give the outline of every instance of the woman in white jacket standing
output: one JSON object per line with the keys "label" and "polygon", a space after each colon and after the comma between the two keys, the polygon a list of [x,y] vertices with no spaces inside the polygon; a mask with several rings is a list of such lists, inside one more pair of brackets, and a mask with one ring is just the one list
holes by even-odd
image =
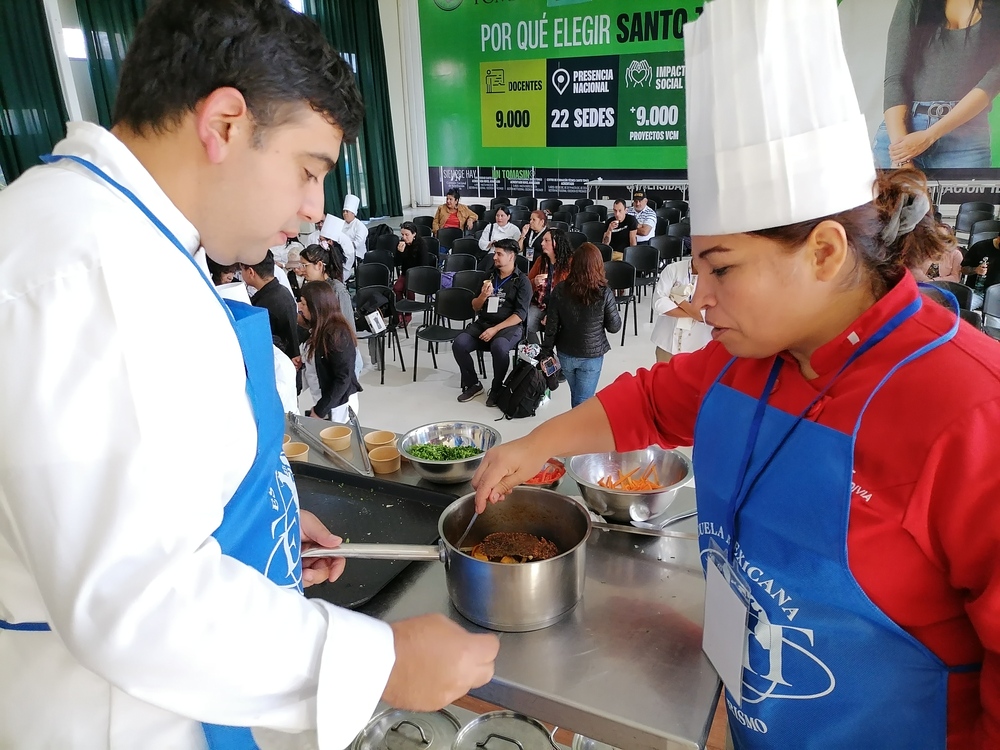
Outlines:
{"label": "woman in white jacket standing", "polygon": [[[91,123],[71,123],[52,163],[30,169],[0,193],[0,455],[0,748],[162,749],[254,748],[253,727],[318,734],[319,747],[343,748],[367,721],[379,700],[412,708],[441,707],[491,678],[496,638],[470,634],[441,617],[414,618],[389,625],[301,595],[301,586],[336,578],[342,568],[300,559],[302,547],[340,543],[315,517],[299,508],[294,478],[282,453],[283,413],[276,392],[267,311],[219,299],[206,273],[204,248],[221,264],[258,264],[266,250],[322,214],[323,178],[360,127],[362,107],[351,70],[312,23],[277,0],[213,3],[173,0],[153,4],[137,28],[122,70],[111,132]],[[39,229],[56,205],[75,231],[38,262]],[[161,300],[129,276],[137,255],[171,280],[171,300]]]}
{"label": "woman in white jacket standing", "polygon": [[510,221],[510,208],[506,206],[498,206],[495,210],[495,223],[489,225],[483,232],[479,240],[479,248],[484,252],[492,252],[494,246],[500,239],[512,239],[519,242],[521,235],[520,229]]}
{"label": "woman in white jacket standing", "polygon": [[656,345],[656,362],[667,362],[675,354],[696,351],[706,346],[711,340],[711,327],[704,322],[701,311],[694,308],[691,304],[697,282],[697,275],[693,272],[691,256],[667,265],[659,276],[654,292],[653,307],[655,318],[650,340]]}

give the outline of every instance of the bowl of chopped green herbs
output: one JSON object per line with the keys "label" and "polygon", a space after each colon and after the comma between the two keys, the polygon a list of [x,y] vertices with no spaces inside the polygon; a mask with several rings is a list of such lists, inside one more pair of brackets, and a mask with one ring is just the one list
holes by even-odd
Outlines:
{"label": "bowl of chopped green herbs", "polygon": [[439,422],[418,427],[405,434],[399,441],[399,451],[404,454],[418,474],[429,481],[445,484],[455,484],[469,481],[481,462],[486,451],[501,442],[501,435],[496,429],[483,424],[472,422]]}

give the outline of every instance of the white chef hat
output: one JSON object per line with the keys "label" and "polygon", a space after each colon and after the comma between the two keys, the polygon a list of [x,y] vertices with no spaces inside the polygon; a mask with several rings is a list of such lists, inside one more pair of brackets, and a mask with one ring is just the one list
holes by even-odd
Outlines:
{"label": "white chef hat", "polygon": [[686,74],[688,181],[692,235],[742,233],[820,218],[872,202],[875,171],[865,119],[860,110],[843,49],[836,0],[716,0],[706,3],[702,15],[684,28]]}
{"label": "white chef hat", "polygon": [[330,239],[342,244],[342,231],[346,224],[344,220],[331,214],[327,214],[319,235],[323,238]]}
{"label": "white chef hat", "polygon": [[356,214],[360,204],[360,199],[358,196],[351,194],[347,194],[344,199],[343,211],[348,211]]}

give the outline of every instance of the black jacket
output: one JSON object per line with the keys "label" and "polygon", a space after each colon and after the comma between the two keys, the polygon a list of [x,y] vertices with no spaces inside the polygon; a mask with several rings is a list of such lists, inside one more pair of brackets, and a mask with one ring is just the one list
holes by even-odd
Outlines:
{"label": "black jacket", "polygon": [[616,333],[621,329],[622,323],[613,292],[607,287],[603,287],[603,296],[590,305],[583,305],[573,298],[565,282],[553,289],[547,305],[545,331],[542,347],[542,356],[547,356],[555,349],[570,356],[584,358],[601,357],[611,349],[605,332]]}
{"label": "black jacket", "polygon": [[322,418],[329,418],[331,409],[343,405],[351,395],[362,390],[355,374],[356,348],[345,335],[334,350],[322,355],[316,354],[314,360],[321,393],[321,397],[312,410],[313,415]]}
{"label": "black jacket", "polygon": [[291,359],[300,355],[299,348],[297,326],[297,309],[295,300],[292,295],[276,278],[273,278],[255,293],[251,300],[253,306],[266,308],[268,312],[273,341],[274,345]]}

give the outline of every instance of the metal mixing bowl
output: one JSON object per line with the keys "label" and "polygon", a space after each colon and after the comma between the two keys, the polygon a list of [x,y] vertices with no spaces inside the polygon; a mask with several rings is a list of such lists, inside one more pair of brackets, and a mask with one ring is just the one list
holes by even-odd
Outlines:
{"label": "metal mixing bowl", "polygon": [[[578,455],[566,460],[567,473],[579,486],[582,497],[591,510],[614,521],[626,523],[632,520],[645,521],[664,513],[672,503],[679,488],[688,483],[693,475],[692,463],[685,455],[675,450],[666,450],[653,446],[644,450],[621,453],[616,452]],[[653,461],[662,489],[636,492],[609,489],[599,485],[597,481],[609,475],[617,476],[619,472],[626,473],[638,467],[641,473]]]}
{"label": "metal mixing bowl", "polygon": [[[417,473],[429,481],[445,484],[455,484],[469,481],[482,461],[486,451],[501,442],[501,435],[496,429],[483,424],[472,422],[439,422],[418,427],[405,434],[399,441],[399,450],[410,462]],[[409,453],[409,447],[424,443],[449,445],[454,447],[475,446],[484,452],[469,458],[450,461],[434,461],[418,458]]]}

